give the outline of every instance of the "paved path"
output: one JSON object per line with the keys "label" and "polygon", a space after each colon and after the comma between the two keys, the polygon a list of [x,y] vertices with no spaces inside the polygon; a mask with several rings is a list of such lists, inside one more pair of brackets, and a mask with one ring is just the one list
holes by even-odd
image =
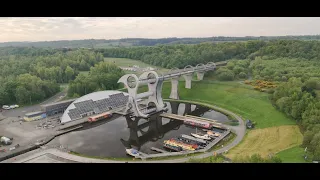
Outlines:
{"label": "paved path", "polygon": [[[123,163],[126,161],[108,160],[88,158],[70,154],[61,150],[57,149],[38,149],[27,153],[4,161],[1,163],[17,162],[15,163],[31,162],[35,162],[34,158],[35,159],[39,159],[39,163],[44,159],[50,159],[43,157],[50,155],[52,160],[53,155],[54,156],[59,159],[63,159],[63,162],[68,162],[91,163]],[[222,148],[215,151],[217,154],[222,153],[236,146],[243,138],[245,134],[245,127],[244,122],[241,117],[229,111],[219,107],[215,106],[213,107],[227,112],[234,116],[239,122],[239,126],[228,126],[233,132],[237,134],[237,136],[233,142],[227,145]],[[205,158],[213,155],[213,152],[209,152],[201,154],[191,157],[181,158],[166,160],[158,160],[150,161],[152,160],[144,161],[128,161],[128,163],[181,163],[186,162],[192,158]]]}

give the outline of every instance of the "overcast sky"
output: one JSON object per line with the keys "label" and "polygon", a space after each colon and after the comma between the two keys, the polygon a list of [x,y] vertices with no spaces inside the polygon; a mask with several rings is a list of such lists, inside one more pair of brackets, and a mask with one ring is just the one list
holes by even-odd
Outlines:
{"label": "overcast sky", "polygon": [[155,38],[178,37],[201,37],[224,36],[266,36],[289,35],[311,35],[320,34],[320,18],[316,17],[306,18],[296,18],[292,17],[284,18],[268,18],[212,17],[158,17],[154,18],[150,17],[104,17],[100,18],[90,17],[70,17],[42,18],[20,17],[10,18],[0,17],[0,42],[17,41],[41,41],[64,40],[87,39],[108,39],[131,38]]}

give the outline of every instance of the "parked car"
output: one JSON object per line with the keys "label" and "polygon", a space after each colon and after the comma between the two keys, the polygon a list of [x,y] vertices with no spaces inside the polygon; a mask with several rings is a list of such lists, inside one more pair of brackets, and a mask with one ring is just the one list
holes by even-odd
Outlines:
{"label": "parked car", "polygon": [[14,109],[19,107],[19,105],[12,105],[11,104],[10,109]]}
{"label": "parked car", "polygon": [[0,142],[5,145],[11,145],[12,143],[12,139],[2,136],[0,139]]}
{"label": "parked car", "polygon": [[4,105],[3,104],[2,109],[8,110],[11,109],[10,106],[6,105]]}

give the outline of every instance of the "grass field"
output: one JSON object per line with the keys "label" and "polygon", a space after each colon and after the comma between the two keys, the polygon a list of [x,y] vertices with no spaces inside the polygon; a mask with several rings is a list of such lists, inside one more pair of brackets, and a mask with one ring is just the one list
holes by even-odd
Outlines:
{"label": "grass field", "polygon": [[[287,126],[282,126],[266,128],[262,129],[257,129],[249,131],[243,141],[239,145],[234,148],[230,150],[226,156],[232,159],[237,156],[250,156],[256,153],[264,157],[268,156],[270,153],[274,154],[286,149],[300,145],[302,142],[303,137],[297,125],[285,125]],[[287,154],[288,159],[290,159],[290,154],[282,152],[284,155]],[[292,162],[294,160],[291,156]]]}
{"label": "grass field", "polygon": [[81,74],[88,75],[89,71],[80,71],[79,74]]}
{"label": "grass field", "polygon": [[[229,110],[240,115],[245,119],[249,119],[256,122],[256,128],[262,128],[278,126],[285,125],[295,125],[295,121],[291,120],[282,113],[276,110],[271,104],[268,98],[268,94],[259,92],[237,82],[212,82],[196,81],[192,82],[192,89],[184,89],[185,82],[181,81],[179,83],[179,95],[182,100],[188,100],[202,102],[210,104],[216,105]],[[163,86],[163,98],[168,98],[170,94],[171,88],[171,82],[165,82]]]}
{"label": "grass field", "polygon": [[303,157],[303,156],[305,153],[303,148],[299,146],[297,146],[290,148],[279,152],[278,154],[277,152],[277,156],[281,158],[281,160],[285,163],[306,163],[306,162]]}
{"label": "grass field", "polygon": [[[137,65],[142,68],[150,67],[157,68],[158,68],[157,72],[163,73],[168,71],[169,70],[164,68],[158,67],[144,63],[140,61],[131,59],[123,58],[104,58],[105,62],[109,62],[111,63],[115,62],[116,65],[120,67],[127,67],[135,65]],[[123,71],[127,74],[142,74],[142,72],[126,71],[127,70]],[[88,71],[81,71],[78,73],[87,75],[90,72]]]}
{"label": "grass field", "polygon": [[[111,63],[115,62],[116,65],[122,67],[127,67],[131,66],[136,65],[142,68],[151,67],[155,68],[159,68],[159,71],[164,72],[168,70],[163,68],[162,68],[147,64],[137,60],[135,60],[124,58],[105,58],[105,62],[109,62]],[[131,71],[130,73],[132,73]]]}

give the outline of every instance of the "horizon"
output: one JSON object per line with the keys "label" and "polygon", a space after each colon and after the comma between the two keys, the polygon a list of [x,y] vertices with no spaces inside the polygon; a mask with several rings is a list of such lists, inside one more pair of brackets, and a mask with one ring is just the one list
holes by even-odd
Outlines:
{"label": "horizon", "polygon": [[149,40],[164,39],[175,38],[179,39],[188,38],[204,38],[221,37],[233,37],[237,38],[248,37],[282,37],[299,36],[320,36],[320,32],[319,34],[310,34],[292,35],[286,35],[262,36],[217,36],[199,37],[170,37],[150,38],[146,38],[140,37],[142,38],[131,37],[127,38],[111,39],[92,38],[80,39],[66,39],[50,40],[32,41],[9,41],[1,42],[0,40],[0,43],[19,43],[23,42],[30,43],[47,42],[67,41],[73,41],[90,40],[112,40],[129,39],[151,39]]}
{"label": "horizon", "polygon": [[240,37],[281,36],[297,36],[316,35],[320,34],[320,18],[316,17],[308,18],[304,17],[209,17],[62,17],[0,17],[1,30],[0,28],[0,43],[17,42],[31,42],[54,41],[86,40],[93,39],[113,40],[132,38],[152,39],[175,38],[201,38],[216,37],[220,36],[225,37]]}

